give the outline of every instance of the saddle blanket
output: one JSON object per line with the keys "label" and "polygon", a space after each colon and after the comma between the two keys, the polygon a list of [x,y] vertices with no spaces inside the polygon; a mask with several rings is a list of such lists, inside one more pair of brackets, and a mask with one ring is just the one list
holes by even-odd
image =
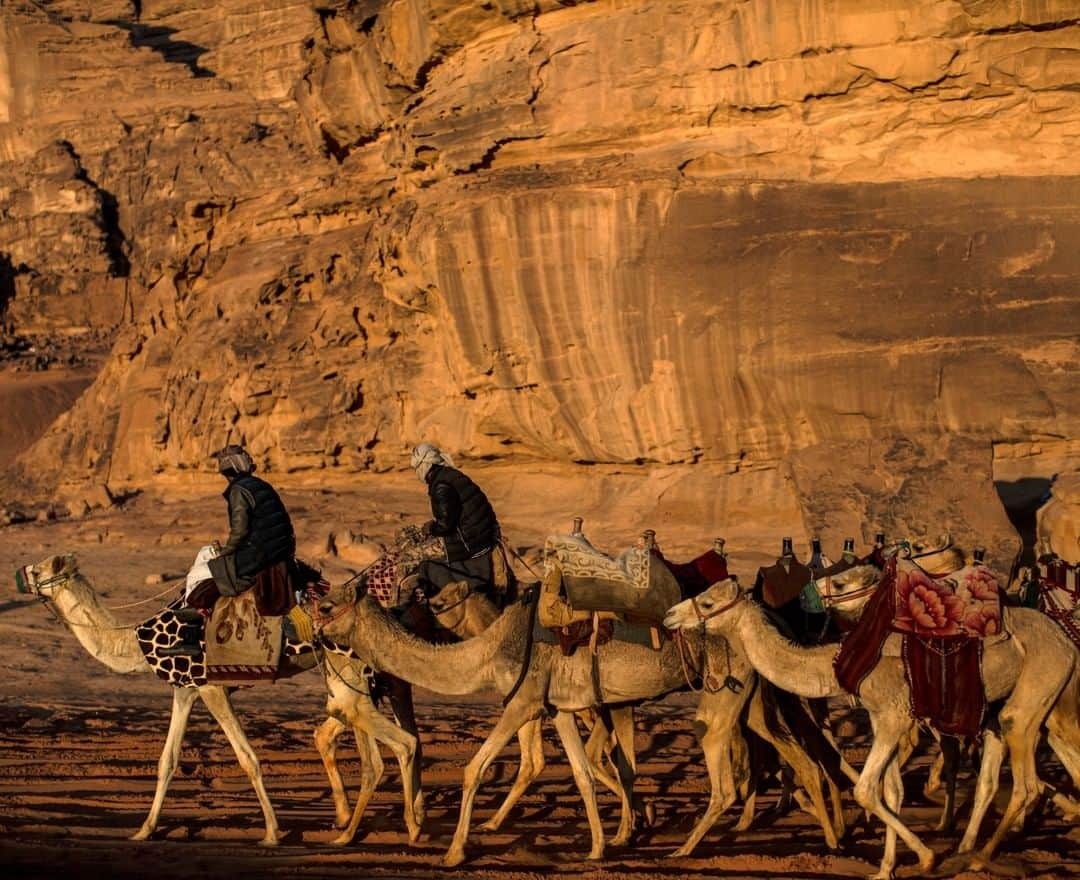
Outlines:
{"label": "saddle blanket", "polygon": [[215,604],[205,632],[205,660],[207,681],[218,684],[273,680],[277,675],[284,634],[282,617],[265,617],[259,613],[252,590],[233,597],[221,597]]}
{"label": "saddle blanket", "polygon": [[1036,569],[1036,583],[1037,595],[1035,599],[1036,606],[1055,621],[1076,645],[1080,649],[1080,584],[1078,580],[1077,572],[1080,566],[1071,566],[1062,560],[1058,560],[1049,567],[1045,577],[1040,569]]}
{"label": "saddle blanket", "polygon": [[901,560],[897,567],[895,579],[895,609],[893,628],[899,632],[911,633],[924,638],[944,638],[958,636],[981,638],[1001,632],[1001,607],[1000,592],[996,579],[989,569],[980,565],[968,565],[955,572],[939,577],[932,577],[916,565],[906,560]]}
{"label": "saddle blanket", "polygon": [[982,566],[970,565],[942,577],[931,577],[912,561],[889,559],[878,587],[852,632],[847,636],[834,660],[834,670],[841,686],[857,696],[862,681],[878,663],[891,633],[900,633],[904,639],[901,654],[911,691],[912,713],[941,732],[972,738],[978,737],[986,707],[985,692],[981,676],[982,639],[1002,633],[1000,592],[991,571]]}

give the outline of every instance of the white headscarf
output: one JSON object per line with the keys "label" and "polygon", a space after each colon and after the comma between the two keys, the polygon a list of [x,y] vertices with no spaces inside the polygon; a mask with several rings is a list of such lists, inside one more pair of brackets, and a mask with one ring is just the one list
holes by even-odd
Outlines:
{"label": "white headscarf", "polygon": [[440,465],[454,467],[453,459],[431,443],[422,443],[413,449],[411,457],[411,465],[421,482],[426,482],[427,476],[433,466]]}

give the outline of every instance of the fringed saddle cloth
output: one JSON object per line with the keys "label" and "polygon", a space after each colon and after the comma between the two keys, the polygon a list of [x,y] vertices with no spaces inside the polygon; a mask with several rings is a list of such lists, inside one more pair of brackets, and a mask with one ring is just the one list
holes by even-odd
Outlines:
{"label": "fringed saddle cloth", "polygon": [[856,626],[843,643],[834,664],[839,682],[850,692],[857,694],[860,683],[880,659],[885,640],[892,631],[904,635],[902,654],[911,691],[913,716],[927,720],[939,732],[975,739],[979,734],[986,703],[980,669],[983,639],[1002,633],[1000,589],[992,573],[982,565],[970,565],[941,576],[931,576],[911,560],[893,558],[887,563],[880,585]]}
{"label": "fringed saddle cloth", "polygon": [[250,590],[233,597],[221,597],[215,603],[205,631],[205,659],[207,682],[223,684],[237,684],[271,680],[277,677],[283,642],[283,622],[281,616],[265,616],[258,611],[256,590]]}
{"label": "fringed saddle cloth", "polygon": [[1073,566],[1059,559],[1044,567],[1040,566],[1037,581],[1038,592],[1037,603],[1038,608],[1056,621],[1078,648],[1080,648],[1080,566]]}

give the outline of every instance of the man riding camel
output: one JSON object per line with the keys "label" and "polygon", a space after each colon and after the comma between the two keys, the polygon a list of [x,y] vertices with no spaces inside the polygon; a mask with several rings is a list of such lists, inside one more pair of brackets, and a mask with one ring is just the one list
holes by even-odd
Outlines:
{"label": "man riding camel", "polygon": [[475,482],[455,467],[452,458],[430,443],[422,443],[412,450],[411,464],[419,479],[426,484],[431,505],[432,519],[420,527],[408,527],[405,536],[420,559],[418,572],[423,582],[423,589],[430,595],[452,582],[465,581],[500,605],[505,601],[508,571],[500,542],[500,528],[493,508],[485,494]]}
{"label": "man riding camel", "polygon": [[[280,572],[270,572],[270,581],[260,598],[260,606],[287,604],[289,585],[287,566],[295,556],[295,538],[290,517],[278,494],[270,484],[254,475],[255,465],[249,453],[240,445],[228,445],[217,453],[218,470],[229,482],[224,494],[228,506],[229,538],[219,552],[210,546],[201,551],[189,576],[184,596],[189,609],[179,609],[178,616],[185,623],[199,623],[197,608],[209,613],[220,596],[236,596],[253,587],[257,577],[275,566],[280,566]],[[186,629],[180,642],[165,651],[169,654],[196,654],[200,652],[198,631]],[[284,609],[260,607],[261,613],[280,614]]]}

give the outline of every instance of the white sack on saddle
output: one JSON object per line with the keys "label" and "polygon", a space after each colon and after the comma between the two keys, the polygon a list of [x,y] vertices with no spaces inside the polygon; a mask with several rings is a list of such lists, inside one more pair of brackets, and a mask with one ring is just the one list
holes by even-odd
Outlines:
{"label": "white sack on saddle", "polygon": [[187,574],[183,596],[186,602],[195,586],[204,581],[213,579],[208,563],[210,559],[216,558],[220,555],[218,549],[213,545],[205,545],[198,552],[193,565]]}

